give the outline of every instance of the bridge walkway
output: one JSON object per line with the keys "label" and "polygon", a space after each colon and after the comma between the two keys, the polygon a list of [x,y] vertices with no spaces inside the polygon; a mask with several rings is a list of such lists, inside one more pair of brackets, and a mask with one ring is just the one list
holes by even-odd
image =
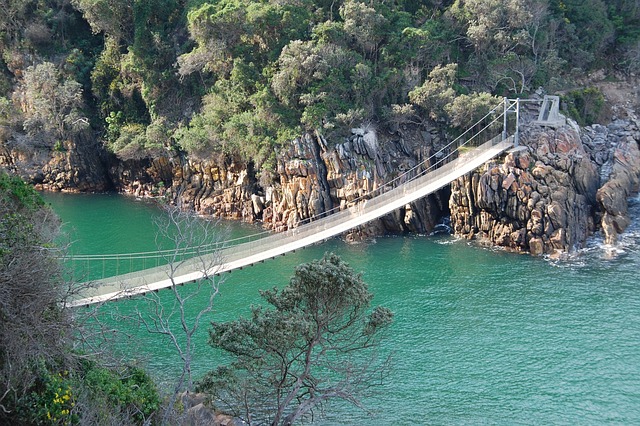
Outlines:
{"label": "bridge walkway", "polygon": [[206,277],[251,265],[328,239],[383,216],[416,200],[431,194],[460,177],[472,171],[513,146],[514,136],[505,138],[502,134],[483,144],[460,155],[455,159],[434,170],[420,172],[406,182],[385,191],[356,205],[281,233],[272,234],[260,239],[222,248],[207,254],[172,264],[155,267],[100,280],[84,291],[80,297],[70,302],[69,306],[81,306],[94,304],[131,296],[196,281]]}

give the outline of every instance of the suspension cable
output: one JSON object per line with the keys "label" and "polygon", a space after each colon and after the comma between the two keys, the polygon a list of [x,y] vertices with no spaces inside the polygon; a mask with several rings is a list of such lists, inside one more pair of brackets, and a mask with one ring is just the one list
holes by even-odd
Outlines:
{"label": "suspension cable", "polygon": [[[432,163],[431,160],[444,153],[465,136],[504,105],[504,101],[502,101],[458,136],[422,161],[389,181],[382,184],[376,188],[361,195],[352,200],[353,203],[372,198],[383,193],[383,189],[389,188],[395,183],[399,181],[407,183],[435,169],[441,164],[459,152],[459,149],[467,145],[504,116],[504,110],[490,122],[461,144],[441,158]],[[100,261],[124,259],[128,260],[151,259],[169,259],[170,257],[205,254],[210,250],[212,252],[219,249],[237,245],[247,241],[256,240],[273,233],[266,230],[261,232],[217,242],[184,248],[125,253],[103,254],[84,254],[69,256],[73,260]],[[318,214],[299,221],[297,226],[305,225],[340,210],[338,206]]]}

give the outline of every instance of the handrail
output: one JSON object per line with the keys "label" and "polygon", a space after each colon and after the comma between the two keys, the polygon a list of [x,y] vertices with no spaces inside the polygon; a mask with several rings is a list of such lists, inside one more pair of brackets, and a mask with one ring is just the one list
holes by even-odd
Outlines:
{"label": "handrail", "polygon": [[327,239],[386,214],[439,189],[459,177],[473,170],[485,162],[508,149],[513,144],[513,136],[505,140],[498,136],[466,154],[430,172],[423,172],[409,181],[358,204],[310,223],[256,240],[223,248],[212,253],[199,254],[196,258],[183,260],[171,265],[165,265],[121,275],[100,281],[98,288],[86,291],[83,297],[71,302],[69,306],[80,306],[117,299],[186,283],[262,261]]}
{"label": "handrail", "polygon": [[[436,168],[458,154],[459,148],[469,145],[474,139],[501,119],[504,113],[497,116],[488,124],[479,130],[475,135],[468,139],[448,154],[439,158],[440,154],[444,153],[484,120],[493,114],[504,104],[501,102],[459,136],[416,165],[387,182],[351,201],[352,204],[373,198],[399,182],[406,183]],[[268,231],[262,232],[210,244],[180,249],[169,249],[152,251],[93,255],[89,254],[72,255],[73,261],[94,260],[98,261],[109,260],[118,260],[163,259],[170,255],[201,254],[203,249],[211,252],[230,245],[241,244],[245,241],[259,238],[272,233]],[[339,206],[316,215],[302,220],[298,223],[298,227],[308,223],[313,222],[339,211]],[[433,158],[437,160],[432,163]]]}

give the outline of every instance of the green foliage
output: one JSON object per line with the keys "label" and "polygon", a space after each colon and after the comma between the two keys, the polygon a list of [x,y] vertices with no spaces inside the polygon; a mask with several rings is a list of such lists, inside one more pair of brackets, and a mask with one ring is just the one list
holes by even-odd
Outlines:
{"label": "green foliage", "polygon": [[[123,124],[129,122],[141,124],[150,122],[147,106],[141,96],[139,83],[135,80],[134,76],[123,73],[123,69],[126,58],[120,51],[118,44],[114,39],[107,39],[104,50],[98,58],[91,74],[92,94],[97,98],[100,116],[105,119],[113,113],[123,115],[118,119]],[[113,140],[112,135],[108,134],[109,140]]]}
{"label": "green foliage", "polygon": [[121,371],[100,366],[92,361],[82,361],[77,370],[53,371],[40,363],[36,368],[37,378],[24,396],[16,402],[19,421],[24,424],[45,425],[105,424],[117,419],[133,424],[148,424],[160,407],[161,401],[155,384],[143,370],[133,367],[126,367]]}
{"label": "green foliage", "polygon": [[133,38],[133,20],[134,16],[132,7],[133,1],[129,0],[72,0],[72,4],[80,10],[91,27],[94,33],[102,33],[116,39],[130,42]]}
{"label": "green foliage", "polygon": [[82,84],[84,89],[90,89],[91,85],[91,73],[94,66],[94,59],[89,57],[79,49],[76,48],[71,50],[65,59],[63,66],[64,72],[75,80]]}
{"label": "green foliage", "polygon": [[640,38],[640,6],[636,1],[630,0],[616,0],[607,2],[608,14],[615,30],[615,44],[617,48],[623,48],[633,46]]}
{"label": "green foliage", "polygon": [[400,42],[404,48],[398,52],[402,55],[402,63],[406,63],[414,61],[428,69],[435,67],[438,64],[443,63],[452,52],[452,45],[449,41],[456,38],[456,33],[446,21],[429,19],[418,28],[411,26],[407,26],[402,29]]}
{"label": "green foliage", "polygon": [[374,59],[377,55],[380,44],[386,35],[386,31],[388,28],[388,19],[376,10],[375,3],[366,4],[357,0],[346,0],[340,8],[340,15],[344,22],[344,32],[355,40],[356,46],[363,56]]}
{"label": "green foliage", "polygon": [[20,414],[21,421],[29,424],[44,425],[71,425],[79,423],[80,418],[75,409],[76,399],[72,386],[73,382],[69,377],[68,370],[61,373],[53,373],[40,366],[39,376],[36,382],[30,391],[19,403],[18,410]]}
{"label": "green foliage", "polygon": [[563,105],[566,105],[566,112],[581,125],[585,126],[601,122],[604,114],[606,113],[605,106],[605,99],[603,94],[599,89],[592,87],[571,91],[562,96]]}
{"label": "green foliage", "polygon": [[323,259],[298,266],[288,286],[280,290],[276,289],[260,292],[271,308],[253,306],[251,318],[222,323],[213,322],[210,334],[210,344],[228,353],[234,359],[231,365],[219,368],[207,374],[199,385],[199,389],[211,393],[213,402],[220,403],[220,408],[261,423],[266,422],[277,425],[292,423],[316,409],[329,398],[341,398],[356,404],[359,392],[376,384],[373,377],[385,370],[384,362],[380,363],[374,353],[382,331],[391,323],[393,315],[387,308],[379,307],[368,313],[373,296],[361,278],[336,255],[328,254]]}
{"label": "green foliage", "polygon": [[0,55],[0,97],[5,97],[10,94],[12,86],[11,78],[9,73],[6,69],[4,62]]}
{"label": "green foliage", "polygon": [[[452,125],[461,129],[467,129],[472,127],[488,113],[502,102],[502,99],[485,92],[479,93],[474,93],[470,94],[462,94],[458,96],[449,104],[445,105],[445,109]],[[497,122],[499,127],[501,122]]]}
{"label": "green foliage", "polygon": [[445,106],[449,104],[454,100],[456,93],[453,86],[456,80],[457,64],[447,64],[445,67],[437,66],[430,72],[427,80],[419,87],[409,92],[409,98],[412,103],[421,107],[428,111],[430,117],[435,120],[441,120],[446,118]]}
{"label": "green foliage", "polygon": [[[137,160],[145,158],[152,158],[157,157],[162,151],[167,137],[162,131],[162,126],[157,123],[148,127],[138,124],[125,124],[118,128],[118,136],[116,140],[108,146],[117,156],[123,160]],[[112,128],[112,124],[110,124],[110,129]]]}
{"label": "green foliage", "polygon": [[88,128],[88,120],[83,113],[82,86],[72,78],[65,77],[53,63],[45,62],[38,65],[29,67],[25,70],[22,88],[22,103],[27,106],[25,113],[24,127],[30,135],[39,135],[47,140],[56,139],[66,139],[75,135]]}
{"label": "green foliage", "polygon": [[12,114],[12,104],[10,100],[4,97],[0,97],[0,126],[6,126],[10,123],[10,119]]}
{"label": "green foliage", "polygon": [[267,163],[274,154],[274,146],[282,140],[283,135],[291,136],[292,132],[287,132],[291,127],[284,121],[287,115],[273,111],[274,97],[266,88],[256,89],[248,85],[243,76],[255,74],[253,67],[237,60],[229,78],[218,80],[210,93],[205,96],[202,111],[191,119],[190,126],[176,130],[174,137],[182,149],[198,157],[204,157],[217,154],[237,155],[254,162],[258,169]]}
{"label": "green foliage", "polygon": [[4,172],[0,171],[0,200],[4,203],[12,203],[16,212],[24,209],[31,211],[44,206],[44,201],[38,192],[30,185],[26,184],[23,180],[16,176],[11,176]]}
{"label": "green foliage", "polygon": [[421,86],[408,93],[411,103],[420,107],[427,111],[432,119],[442,121],[462,131],[472,127],[490,111],[500,103],[501,99],[486,92],[460,93],[456,92],[456,80],[457,64],[449,64],[444,67],[436,66],[431,72],[427,81]]}
{"label": "green foliage", "polygon": [[[48,144],[80,136],[70,125],[91,123],[104,133],[108,146],[127,157],[165,155],[158,147],[172,147],[177,141],[182,149],[199,156],[234,154],[260,165],[273,164],[274,146],[303,131],[320,130],[329,137],[342,137],[352,125],[382,120],[394,105],[414,104],[416,117],[434,119],[449,127],[452,114],[462,123],[464,97],[452,103],[462,94],[520,95],[540,86],[555,91],[571,83],[571,78],[598,67],[634,72],[640,67],[640,10],[636,0],[510,0],[420,1],[304,0],[289,2],[238,0],[5,0],[0,18],[0,96],[10,99],[17,83],[28,98],[15,104],[27,110],[23,117],[13,113],[10,126],[1,129],[0,139],[6,140],[17,122],[24,120],[25,129]],[[46,64],[53,63],[59,73],[47,89],[27,90],[36,67],[26,71],[26,63]],[[69,109],[51,106],[65,98]],[[88,108],[76,103],[76,99],[92,101]],[[52,96],[32,96],[36,92],[57,94]]]}
{"label": "green foliage", "polygon": [[568,61],[575,68],[587,69],[607,56],[614,40],[614,26],[608,15],[607,4],[604,0],[564,0],[560,2],[551,2],[550,7],[554,22],[557,26],[557,44],[560,56]]}
{"label": "green foliage", "polygon": [[155,384],[143,370],[133,367],[127,367],[121,372],[96,365],[89,362],[78,384],[82,390],[88,392],[88,397],[92,405],[104,409],[103,416],[110,417],[115,413],[133,413],[131,418],[142,425],[145,420],[149,420],[160,407],[161,401]]}

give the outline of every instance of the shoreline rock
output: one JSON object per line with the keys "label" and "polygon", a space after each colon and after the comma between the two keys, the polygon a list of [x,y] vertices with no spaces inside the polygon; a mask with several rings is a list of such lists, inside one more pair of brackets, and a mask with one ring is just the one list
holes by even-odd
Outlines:
{"label": "shoreline rock", "polygon": [[[345,209],[362,201],[365,195],[400,177],[437,151],[447,142],[436,130],[400,129],[394,134],[381,133],[372,128],[357,128],[341,141],[328,141],[320,134],[306,134],[284,146],[277,153],[277,181],[264,187],[252,165],[229,155],[199,161],[179,155],[123,162],[94,148],[90,140],[67,144],[62,152],[41,148],[27,151],[4,146],[0,155],[0,165],[11,168],[43,190],[78,192],[117,190],[136,197],[153,198],[161,197],[204,215],[261,223],[267,229],[283,231],[336,209]],[[429,234],[450,214],[452,231],[457,235],[520,252],[529,252],[534,255],[573,251],[581,247],[596,229],[601,228],[608,244],[613,244],[629,223],[627,198],[638,190],[640,179],[640,121],[628,110],[624,120],[617,120],[606,126],[596,125],[581,129],[573,123],[555,128],[531,124],[524,126],[521,132],[521,148],[453,182],[450,187],[408,205],[363,227],[351,231],[344,237],[349,241],[365,240],[388,233]]]}
{"label": "shoreline rock", "polygon": [[452,227],[456,235],[517,251],[527,251],[533,255],[571,252],[584,246],[588,238],[598,227],[602,228],[607,243],[613,244],[630,222],[628,215],[628,198],[637,191],[640,175],[640,154],[638,147],[640,128],[638,120],[633,117],[626,120],[618,120],[607,126],[598,125],[580,129],[573,124],[556,128],[544,127],[532,123],[524,127],[521,134],[521,147],[505,156],[504,160],[492,162],[453,183],[450,204]]}

